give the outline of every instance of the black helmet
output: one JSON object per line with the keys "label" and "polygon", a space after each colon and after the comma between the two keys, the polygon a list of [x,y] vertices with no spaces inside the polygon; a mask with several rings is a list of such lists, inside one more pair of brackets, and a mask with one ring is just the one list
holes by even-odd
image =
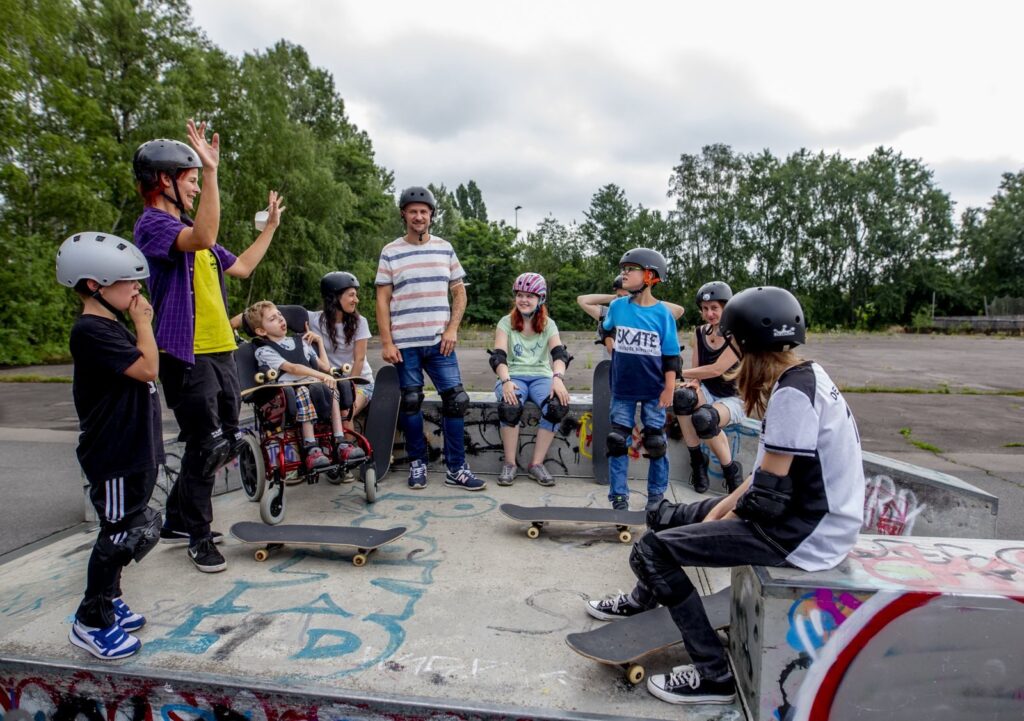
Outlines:
{"label": "black helmet", "polygon": [[734,296],[723,311],[719,328],[720,334],[738,347],[741,353],[765,351],[783,351],[804,343],[806,338],[806,322],[800,303],[788,290],[767,286],[746,289]]}
{"label": "black helmet", "polygon": [[333,298],[342,292],[350,288],[359,288],[360,284],[357,278],[349,272],[337,271],[325,274],[321,279],[320,284],[321,295],[326,298]]}
{"label": "black helmet", "polygon": [[189,146],[179,141],[167,139],[155,139],[142,144],[135,152],[133,158],[133,168],[136,179],[141,182],[150,184],[155,183],[160,172],[168,173],[173,179],[179,170],[194,168],[203,168],[202,163],[197,153]]}
{"label": "black helmet", "polygon": [[418,186],[412,186],[402,191],[399,203],[400,209],[403,210],[408,204],[416,202],[424,203],[430,207],[432,216],[436,213],[436,202],[433,194],[429,189]]}
{"label": "black helmet", "polygon": [[724,306],[733,296],[730,286],[724,282],[720,281],[712,281],[701,286],[696,295],[696,302],[699,308],[701,302],[714,301],[718,301]]}
{"label": "black helmet", "polygon": [[618,275],[613,282],[613,290],[621,290],[623,287],[623,283],[622,276]]}
{"label": "black helmet", "polygon": [[657,273],[659,281],[666,281],[668,273],[668,266],[665,257],[659,252],[655,250],[646,248],[635,248],[626,252],[621,258],[619,262],[620,267],[625,264],[636,264],[647,270],[651,270]]}

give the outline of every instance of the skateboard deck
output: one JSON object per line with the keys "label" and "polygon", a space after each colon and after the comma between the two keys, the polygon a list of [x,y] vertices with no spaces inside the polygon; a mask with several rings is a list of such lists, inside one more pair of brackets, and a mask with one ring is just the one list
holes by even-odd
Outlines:
{"label": "skateboard deck", "polygon": [[607,486],[609,482],[606,441],[610,428],[610,405],[611,401],[610,382],[611,360],[601,360],[594,369],[592,385],[592,415],[593,419],[592,446],[592,460],[594,479],[596,483]]}
{"label": "skateboard deck", "polygon": [[628,543],[633,539],[629,527],[644,525],[646,514],[642,511],[624,511],[607,508],[588,508],[551,506],[525,507],[512,504],[501,504],[498,510],[507,517],[513,520],[531,523],[526,532],[528,537],[532,539],[539,537],[541,528],[545,523],[554,522],[576,523],[592,525],[614,525],[619,532],[619,540],[624,543]]}
{"label": "skateboard deck", "polygon": [[397,425],[401,393],[397,369],[392,365],[385,365],[377,370],[373,394],[365,416],[364,433],[373,450],[373,459],[377,480],[382,479],[389,471],[392,459],[392,452]]}
{"label": "skateboard deck", "polygon": [[352,561],[353,565],[360,566],[365,565],[369,552],[398,539],[406,533],[407,528],[376,529],[346,526],[302,525],[296,524],[274,525],[252,522],[237,522],[230,527],[230,534],[235,538],[246,543],[266,544],[255,552],[253,557],[258,561],[265,561],[269,556],[269,552],[286,545],[338,546],[355,548],[357,552]]}
{"label": "skateboard deck", "polygon": [[[649,654],[682,643],[682,638],[666,607],[659,607],[634,616],[611,622],[589,631],[568,634],[566,638],[567,645],[581,655],[604,664],[621,666],[625,669],[628,680],[635,685],[641,682],[646,674],[645,667],[636,661]],[[727,628],[730,622],[731,588],[727,587],[702,599],[705,611],[712,626],[717,629]]]}
{"label": "skateboard deck", "polygon": [[[307,381],[292,381],[280,382],[272,381],[245,389],[240,392],[240,396],[243,398],[259,390],[267,389],[288,387],[307,386],[321,383],[321,381]],[[349,381],[356,385],[365,385],[371,382],[361,376],[349,376],[335,379],[338,381]]]}

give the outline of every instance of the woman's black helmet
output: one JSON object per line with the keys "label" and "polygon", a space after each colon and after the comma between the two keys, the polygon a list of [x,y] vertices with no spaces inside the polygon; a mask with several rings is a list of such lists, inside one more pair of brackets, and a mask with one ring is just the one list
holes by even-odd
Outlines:
{"label": "woman's black helmet", "polygon": [[719,327],[720,334],[742,353],[787,350],[804,343],[806,339],[806,322],[800,303],[792,293],[782,288],[766,286],[747,289],[733,296],[723,311]]}

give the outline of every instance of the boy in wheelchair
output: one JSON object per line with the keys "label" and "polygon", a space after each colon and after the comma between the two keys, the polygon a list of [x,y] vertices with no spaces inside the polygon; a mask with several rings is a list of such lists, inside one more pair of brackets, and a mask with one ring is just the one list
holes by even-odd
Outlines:
{"label": "boy in wheelchair", "polygon": [[[301,425],[306,471],[313,471],[327,467],[336,462],[344,466],[365,458],[365,452],[357,445],[346,440],[343,421],[351,410],[353,399],[351,384],[347,382],[338,383],[332,373],[321,336],[308,330],[302,335],[289,336],[287,321],[275,304],[264,300],[251,305],[244,313],[245,322],[254,333],[255,358],[259,367],[272,369],[278,372],[277,383],[310,383],[295,387],[295,418]],[[317,444],[314,421],[328,417],[331,419],[334,445],[334,457],[330,459],[331,449],[326,452]]]}

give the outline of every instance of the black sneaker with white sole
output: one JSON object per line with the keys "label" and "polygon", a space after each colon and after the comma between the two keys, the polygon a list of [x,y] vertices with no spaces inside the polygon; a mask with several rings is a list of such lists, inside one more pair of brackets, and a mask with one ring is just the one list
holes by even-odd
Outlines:
{"label": "black sneaker with white sole", "polygon": [[[176,530],[166,527],[161,527],[160,536],[160,542],[169,545],[181,545],[188,544],[190,540],[189,532]],[[211,537],[213,543],[220,544],[224,539],[223,534],[212,530]]]}
{"label": "black sneaker with white sole", "polygon": [[687,664],[673,668],[669,674],[657,674],[649,676],[647,680],[647,687],[650,693],[664,701],[675,704],[730,704],[736,701],[736,686],[732,678],[722,681],[714,681],[702,678],[694,665]]}
{"label": "black sneaker with white sole", "polygon": [[197,569],[205,573],[213,573],[225,570],[226,566],[226,562],[224,558],[216,548],[211,538],[206,538],[189,547],[188,552],[189,557]]}
{"label": "black sneaker with white sole", "polygon": [[619,594],[599,601],[591,600],[587,602],[587,612],[592,616],[600,620],[614,620],[633,616],[648,610],[632,602],[629,594]]}

